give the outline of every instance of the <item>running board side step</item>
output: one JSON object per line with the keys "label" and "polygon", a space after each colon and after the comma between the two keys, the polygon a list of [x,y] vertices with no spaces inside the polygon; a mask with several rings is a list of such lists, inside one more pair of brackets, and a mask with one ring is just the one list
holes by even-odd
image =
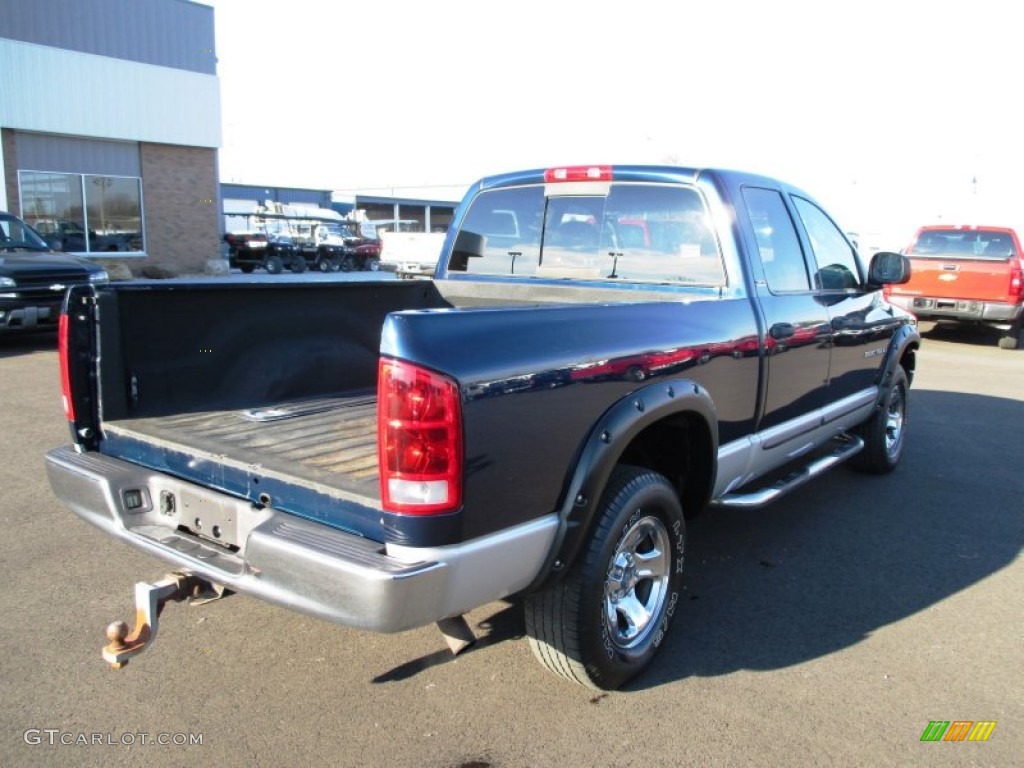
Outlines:
{"label": "running board side step", "polygon": [[839,444],[828,454],[820,457],[769,486],[751,492],[741,493],[729,493],[711,502],[710,506],[737,509],[755,509],[769,504],[859,453],[864,447],[864,439],[853,435],[841,435],[836,438]]}

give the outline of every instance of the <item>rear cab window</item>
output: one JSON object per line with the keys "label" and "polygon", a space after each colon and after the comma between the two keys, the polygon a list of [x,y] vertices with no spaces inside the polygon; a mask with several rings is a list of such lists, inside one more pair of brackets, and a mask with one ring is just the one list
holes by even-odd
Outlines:
{"label": "rear cab window", "polygon": [[1009,231],[974,228],[970,229],[951,227],[949,228],[929,228],[920,231],[911,246],[907,248],[907,254],[917,258],[965,258],[989,260],[1005,260],[1019,256],[1014,238]]}
{"label": "rear cab window", "polygon": [[691,185],[612,182],[599,187],[600,194],[581,193],[579,187],[565,194],[554,193],[539,184],[482,191],[471,203],[456,239],[448,268],[450,272],[523,278],[543,278],[721,287],[727,284],[721,252],[709,222],[707,208],[701,194]]}

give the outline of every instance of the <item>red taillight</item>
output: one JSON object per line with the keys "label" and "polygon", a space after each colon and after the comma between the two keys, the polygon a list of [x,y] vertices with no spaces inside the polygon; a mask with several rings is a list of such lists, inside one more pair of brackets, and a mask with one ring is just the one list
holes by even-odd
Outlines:
{"label": "red taillight", "polygon": [[75,421],[75,413],[71,390],[69,364],[68,356],[69,352],[68,338],[69,332],[69,317],[66,313],[59,316],[58,335],[59,366],[64,413],[69,421]]}
{"label": "red taillight", "polygon": [[406,514],[433,514],[454,511],[461,505],[462,433],[460,396],[457,384],[447,377],[405,362],[381,358],[378,372],[378,454],[383,508],[387,511]]}
{"label": "red taillight", "polygon": [[589,181],[611,181],[613,168],[609,165],[599,165],[595,166],[575,166],[552,168],[545,170],[544,179],[546,183]]}
{"label": "red taillight", "polygon": [[1014,297],[1024,297],[1024,274],[1020,261],[1011,262],[1011,276],[1009,290],[1009,296]]}

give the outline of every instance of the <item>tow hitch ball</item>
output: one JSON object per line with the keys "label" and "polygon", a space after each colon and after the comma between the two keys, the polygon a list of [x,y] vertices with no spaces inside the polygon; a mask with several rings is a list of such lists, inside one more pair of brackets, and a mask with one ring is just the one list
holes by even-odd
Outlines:
{"label": "tow hitch ball", "polygon": [[138,582],[135,586],[135,625],[130,634],[128,625],[121,621],[112,622],[106,629],[106,636],[110,643],[103,648],[102,655],[114,670],[125,666],[130,658],[146,650],[156,638],[158,627],[158,619],[166,603],[191,600],[204,602],[224,596],[224,588],[187,573],[172,573],[155,583]]}

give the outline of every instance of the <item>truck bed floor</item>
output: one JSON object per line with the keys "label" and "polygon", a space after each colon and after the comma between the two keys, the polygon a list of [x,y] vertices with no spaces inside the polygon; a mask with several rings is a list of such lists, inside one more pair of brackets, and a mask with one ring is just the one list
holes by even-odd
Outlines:
{"label": "truck bed floor", "polygon": [[227,465],[290,482],[298,482],[330,495],[355,494],[364,497],[379,498],[376,441],[376,396],[365,395],[327,397],[243,410],[201,412],[107,422],[103,428],[106,433],[167,450],[181,452],[205,461]]}

